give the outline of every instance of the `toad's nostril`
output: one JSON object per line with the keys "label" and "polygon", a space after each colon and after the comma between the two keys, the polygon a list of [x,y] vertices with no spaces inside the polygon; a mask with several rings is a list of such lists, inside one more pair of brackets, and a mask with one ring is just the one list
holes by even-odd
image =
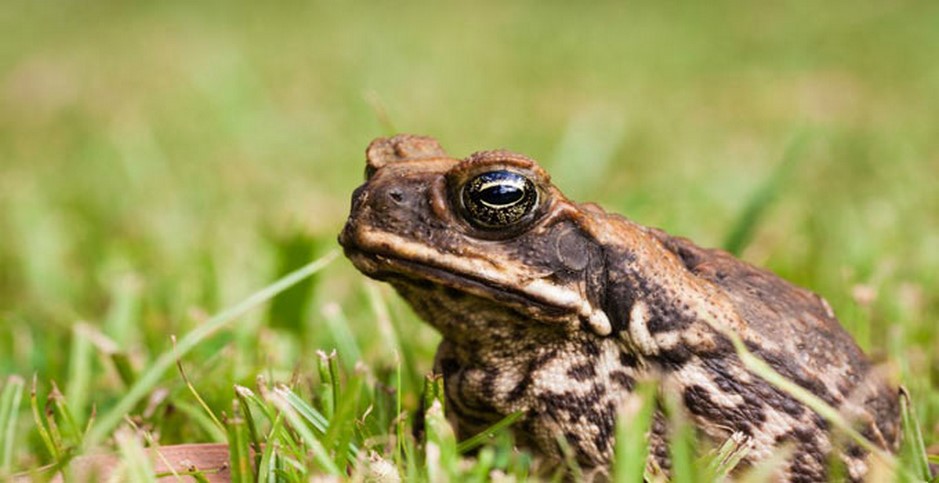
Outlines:
{"label": "toad's nostril", "polygon": [[403,195],[401,191],[395,190],[391,190],[393,191],[389,191],[388,195],[393,201],[397,203],[401,203],[403,199]]}

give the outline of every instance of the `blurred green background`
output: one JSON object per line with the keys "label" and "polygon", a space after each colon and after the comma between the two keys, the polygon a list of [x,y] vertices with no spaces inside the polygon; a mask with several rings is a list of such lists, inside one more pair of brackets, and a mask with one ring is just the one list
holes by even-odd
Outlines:
{"label": "blurred green background", "polygon": [[[860,344],[891,367],[911,389],[930,443],[935,442],[939,408],[939,190],[939,3],[926,1],[834,2],[455,2],[86,2],[5,0],[0,8],[0,376],[37,374],[40,381],[74,381],[77,373],[92,375],[69,399],[85,412],[92,403],[105,408],[124,389],[101,357],[88,357],[87,371],[76,372],[74,324],[83,321],[113,340],[139,367],[205,318],[307,261],[335,249],[351,191],[362,181],[365,147],[373,137],[403,132],[433,135],[459,158],[479,149],[508,148],[539,159],[567,194],[712,247],[722,245],[759,197],[775,192],[741,255],[827,297]],[[231,381],[251,381],[258,372],[287,373],[318,349],[336,346],[339,308],[367,363],[385,365],[395,358],[368,305],[363,279],[341,258],[312,281],[291,291],[191,356],[196,379],[211,400],[231,401]],[[415,372],[429,370],[436,337],[383,287]]]}

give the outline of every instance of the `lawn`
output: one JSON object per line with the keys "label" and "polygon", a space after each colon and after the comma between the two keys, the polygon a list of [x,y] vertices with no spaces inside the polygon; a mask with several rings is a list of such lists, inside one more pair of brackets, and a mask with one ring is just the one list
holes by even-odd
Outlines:
{"label": "lawn", "polygon": [[[423,398],[432,401],[436,385],[425,382],[439,337],[385,286],[365,280],[336,250],[352,190],[362,182],[365,146],[375,137],[401,132],[433,135],[458,158],[480,149],[510,148],[538,159],[570,198],[590,202],[708,246],[732,247],[741,257],[825,296],[862,347],[909,391],[926,447],[939,454],[939,64],[939,2],[634,2],[413,2],[82,2],[9,0],[0,5],[0,479],[87,451],[120,449],[126,471],[148,473],[141,445],[232,441],[235,449],[264,440],[262,474],[300,482],[312,474],[368,474],[396,468],[403,479],[484,478],[496,471],[523,479],[538,466],[500,430],[473,459],[463,459],[435,408],[425,418],[431,453],[409,435]],[[900,461],[912,476],[920,459],[909,450]]]}

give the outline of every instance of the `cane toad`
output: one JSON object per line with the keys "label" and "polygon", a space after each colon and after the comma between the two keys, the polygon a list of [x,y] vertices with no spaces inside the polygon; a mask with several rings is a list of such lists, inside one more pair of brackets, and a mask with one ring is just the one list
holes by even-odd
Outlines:
{"label": "cane toad", "polygon": [[[367,150],[366,182],[353,193],[351,213],[339,240],[354,265],[366,275],[390,283],[415,311],[443,335],[434,366],[445,378],[448,410],[460,436],[471,436],[511,412],[525,413],[515,430],[518,439],[550,457],[559,457],[557,437],[564,437],[582,466],[604,468],[611,462],[616,407],[629,396],[638,378],[655,377],[663,393],[676,394],[700,434],[719,442],[738,432],[750,440],[745,463],[759,462],[784,444],[793,450],[781,477],[794,481],[817,481],[826,478],[830,452],[837,447],[851,479],[861,479],[868,467],[865,451],[855,446],[834,444],[828,422],[786,393],[746,370],[723,330],[734,330],[749,350],[786,377],[848,415],[874,444],[893,451],[899,440],[897,390],[873,375],[869,360],[840,325],[824,299],[719,250],[700,248],[688,240],[637,224],[592,204],[574,204],[550,183],[548,174],[528,157],[505,151],[482,151],[461,160],[450,157],[433,138],[403,135],[374,140]],[[659,417],[650,434],[650,458],[667,470],[667,427]]]}

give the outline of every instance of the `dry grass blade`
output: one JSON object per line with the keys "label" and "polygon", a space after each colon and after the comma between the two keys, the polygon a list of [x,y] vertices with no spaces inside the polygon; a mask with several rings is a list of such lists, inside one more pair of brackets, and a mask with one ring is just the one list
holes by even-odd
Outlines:
{"label": "dry grass blade", "polygon": [[[218,430],[224,432],[225,430],[225,426],[217,417],[199,393],[188,377],[183,367],[181,358],[177,356],[176,361],[177,369],[187,388],[197,401],[200,406]],[[175,335],[170,336],[173,347],[173,351],[177,351],[177,340]]]}

